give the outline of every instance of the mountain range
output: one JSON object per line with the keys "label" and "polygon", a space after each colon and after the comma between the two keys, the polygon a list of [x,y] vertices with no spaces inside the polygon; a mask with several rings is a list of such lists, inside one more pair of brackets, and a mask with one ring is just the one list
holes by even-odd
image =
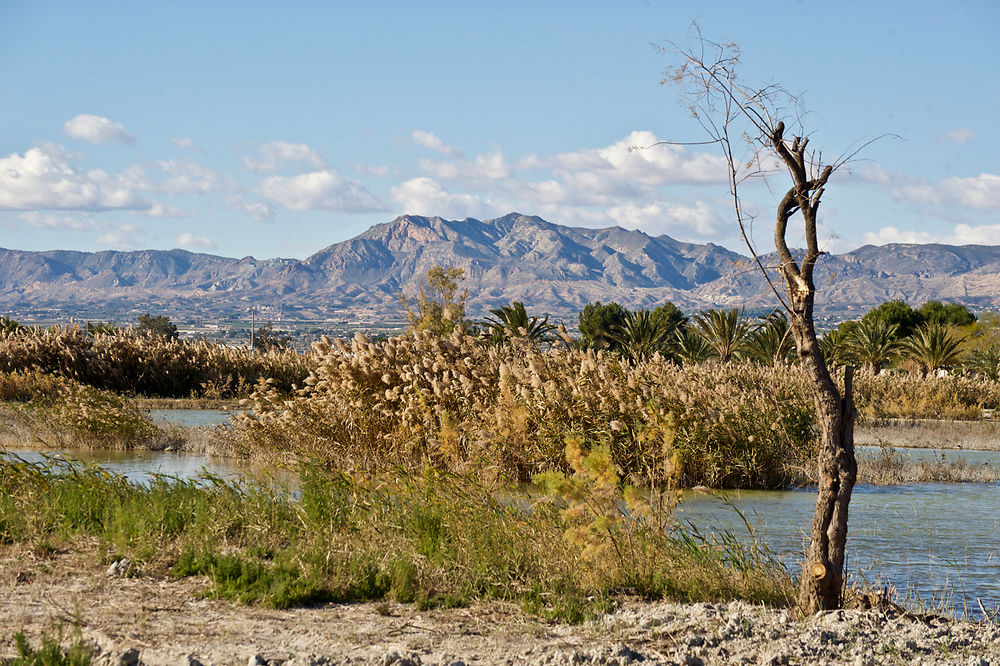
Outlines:
{"label": "mountain range", "polygon": [[[686,311],[709,307],[770,308],[776,301],[752,259],[714,244],[693,244],[622,228],[591,229],[562,226],[536,217],[513,213],[491,220],[456,220],[408,215],[375,226],[356,237],[322,249],[306,259],[236,259],[179,250],[104,251],[93,253],[59,250],[41,252],[0,249],[0,310],[16,314],[60,313],[94,317],[122,317],[131,312],[165,313],[177,317],[219,318],[241,316],[252,304],[296,318],[337,318],[356,321],[400,319],[399,293],[412,295],[428,269],[438,264],[464,268],[469,312],[476,315],[518,299],[533,313],[548,313],[571,321],[587,302],[616,301],[628,307],[652,307],[670,300]],[[1000,309],[1000,246],[892,245],[862,247],[846,254],[822,256],[816,269],[817,312],[844,317],[897,297],[916,305],[931,299],[961,302],[973,308]],[[775,265],[774,256],[763,256],[765,266]]]}

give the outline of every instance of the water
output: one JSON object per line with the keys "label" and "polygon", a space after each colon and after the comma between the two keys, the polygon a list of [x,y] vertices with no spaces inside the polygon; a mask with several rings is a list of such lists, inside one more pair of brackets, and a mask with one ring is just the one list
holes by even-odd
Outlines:
{"label": "water", "polygon": [[258,471],[253,467],[230,459],[178,452],[139,450],[119,451],[97,450],[70,450],[54,451],[16,450],[6,454],[0,452],[0,458],[13,455],[29,462],[42,462],[49,458],[72,460],[98,465],[137,483],[146,483],[158,474],[184,479],[193,479],[206,472],[213,475],[234,479]]}
{"label": "water", "polygon": [[169,423],[175,425],[187,427],[215,427],[221,425],[226,425],[230,423],[232,415],[238,413],[238,410],[194,409],[152,409],[148,412],[151,420],[155,422]]}
{"label": "water", "polygon": [[[893,451],[914,462],[924,461],[929,463],[940,462],[943,458],[946,463],[956,463],[964,460],[967,465],[989,465],[995,468],[1000,468],[1000,451],[953,449],[944,450],[938,449],[894,447]],[[856,451],[859,458],[864,456],[875,457],[879,455],[881,448],[873,446],[857,446]]]}
{"label": "water", "polygon": [[[1000,484],[917,484],[891,487],[857,486],[850,507],[847,571],[854,581],[887,582],[895,586],[902,596],[913,595],[932,607],[943,601],[959,612],[979,615],[977,597],[987,609],[1000,608],[1000,538]],[[808,533],[816,500],[815,490],[803,491],[744,491],[727,493],[730,500],[756,528],[759,537],[796,573],[801,565],[808,542]],[[677,518],[694,524],[703,533],[715,530],[729,530],[738,536],[747,534],[746,527],[734,508],[718,497],[688,492],[676,512]]]}

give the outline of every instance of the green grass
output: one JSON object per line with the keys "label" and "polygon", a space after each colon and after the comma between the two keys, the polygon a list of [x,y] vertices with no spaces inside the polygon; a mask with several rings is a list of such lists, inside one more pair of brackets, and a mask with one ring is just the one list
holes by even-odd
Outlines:
{"label": "green grass", "polygon": [[585,549],[571,537],[579,523],[550,498],[526,497],[516,503],[499,499],[515,491],[485,488],[468,479],[431,471],[418,475],[402,473],[357,478],[315,465],[303,465],[295,493],[248,481],[228,481],[212,475],[190,481],[159,477],[143,486],[97,468],[58,460],[35,464],[11,459],[0,461],[0,542],[71,549],[81,536],[97,537],[101,553],[130,557],[141,575],[207,576],[203,596],[277,608],[318,603],[396,600],[424,608],[461,606],[483,598],[515,602],[541,617],[575,622],[605,611],[623,596],[691,601],[739,600],[789,606],[794,596],[794,582],[780,565],[757,552],[700,539],[684,533],[658,531],[637,518],[609,525],[603,545],[590,538]]}
{"label": "green grass", "polygon": [[73,643],[68,647],[63,647],[60,641],[61,637],[55,637],[47,633],[42,636],[41,643],[38,647],[32,647],[22,630],[14,635],[17,657],[4,661],[5,666],[88,666],[91,662],[91,651],[85,642],[81,639]]}

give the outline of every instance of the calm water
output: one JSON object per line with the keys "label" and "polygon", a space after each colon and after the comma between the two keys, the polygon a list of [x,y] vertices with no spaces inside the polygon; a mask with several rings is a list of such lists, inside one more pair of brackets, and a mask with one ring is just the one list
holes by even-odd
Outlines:
{"label": "calm water", "polygon": [[[1000,484],[916,484],[907,486],[885,487],[860,486],[855,489],[850,509],[848,570],[851,576],[873,583],[886,582],[895,586],[901,595],[912,594],[929,604],[947,601],[958,611],[978,616],[977,597],[988,610],[1000,607]],[[734,491],[721,496],[688,492],[676,512],[677,519],[693,524],[702,534],[725,529],[745,538],[747,531],[734,506],[754,525],[759,536],[796,572],[807,544],[807,532],[815,505],[816,492],[806,491]],[[142,483],[156,473],[189,479],[206,472],[229,478],[250,474],[258,476],[267,471],[223,459],[175,452],[132,451],[120,452],[75,450],[59,452],[17,451],[16,455],[34,462],[52,454],[97,464]],[[228,423],[232,412],[221,410],[151,410],[151,418],[187,426],[212,427]],[[949,462],[964,458],[968,464],[1000,465],[1000,451],[944,451]],[[896,449],[915,460],[939,460],[943,452],[931,449]],[[859,456],[877,454],[877,447],[859,447]]]}
{"label": "calm water", "polygon": [[[1000,607],[1000,484],[918,484],[892,487],[859,486],[855,489],[850,507],[848,542],[848,570],[855,578],[873,583],[883,581],[893,584],[901,594],[913,593],[929,604],[950,599],[961,614],[964,602],[969,604],[968,613],[979,616],[977,597],[987,609]],[[676,516],[695,525],[702,533],[726,528],[739,536],[748,533],[734,506],[744,513],[762,538],[794,572],[800,566],[807,544],[807,533],[815,506],[816,491],[743,491],[727,494],[732,506],[721,498],[689,492],[677,510]]]}
{"label": "calm water", "polygon": [[238,412],[234,410],[194,409],[153,409],[148,411],[150,419],[156,422],[161,422],[188,427],[213,427],[230,423],[231,416]]}

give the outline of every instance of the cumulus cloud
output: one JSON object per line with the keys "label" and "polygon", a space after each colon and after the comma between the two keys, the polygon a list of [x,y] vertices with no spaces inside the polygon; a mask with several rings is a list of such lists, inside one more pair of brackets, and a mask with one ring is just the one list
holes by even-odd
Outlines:
{"label": "cumulus cloud", "polygon": [[30,149],[22,155],[15,153],[0,159],[0,210],[32,210],[55,209],[76,210],[149,209],[150,203],[139,194],[134,172],[130,171],[118,176],[111,175],[101,170],[81,171],[72,164],[72,157],[57,147],[45,146]]}
{"label": "cumulus cloud", "polygon": [[936,138],[937,141],[943,143],[965,143],[973,141],[977,135],[970,128],[964,127],[956,127],[941,133]]}
{"label": "cumulus cloud", "polygon": [[606,147],[558,154],[542,158],[530,156],[521,162],[524,169],[546,167],[567,172],[588,172],[619,180],[627,180],[655,186],[670,184],[693,184],[724,183],[727,177],[726,164],[721,157],[708,153],[693,153],[680,146],[666,144],[656,145],[660,140],[654,133],[647,131],[633,131],[626,137]]}
{"label": "cumulus cloud", "polygon": [[939,243],[953,245],[996,245],[1000,234],[1000,224],[974,225],[960,223],[955,225],[949,233],[934,234],[927,231],[901,230],[893,226],[887,226],[875,232],[870,232],[864,235],[863,239],[866,244],[881,245],[893,243],[907,243],[916,244]]}
{"label": "cumulus cloud", "polygon": [[270,205],[262,201],[249,201],[240,196],[234,196],[227,199],[227,203],[233,208],[245,213],[255,220],[261,222],[273,222],[273,211]]}
{"label": "cumulus cloud", "polygon": [[1000,175],[983,173],[978,176],[966,178],[948,178],[941,182],[940,187],[947,196],[960,205],[972,208],[1000,209]]}
{"label": "cumulus cloud", "polygon": [[203,236],[199,236],[186,232],[178,235],[175,240],[179,247],[190,249],[207,250],[213,250],[217,249],[217,245],[209,239]]}
{"label": "cumulus cloud", "polygon": [[170,138],[171,142],[178,147],[200,153],[205,153],[206,151],[201,147],[194,143],[192,139],[184,137],[178,137],[176,138]]}
{"label": "cumulus cloud", "polygon": [[32,227],[38,229],[65,231],[82,231],[94,229],[97,225],[92,219],[84,217],[62,216],[41,213],[37,211],[30,211],[19,215],[20,218],[26,222]]}
{"label": "cumulus cloud", "polygon": [[496,212],[496,208],[477,196],[468,194],[457,194],[449,191],[436,181],[428,177],[418,177],[406,181],[390,189],[390,196],[398,205],[401,211],[409,214],[460,218],[469,217],[487,217]]}
{"label": "cumulus cloud", "polygon": [[165,172],[168,177],[155,185],[155,189],[174,194],[203,194],[235,188],[235,182],[229,177],[210,167],[194,162],[186,160],[166,160],[156,163],[157,167]]}
{"label": "cumulus cloud", "polygon": [[452,158],[453,159],[464,160],[464,155],[461,150],[447,144],[433,133],[420,130],[414,130],[411,135],[413,142],[418,145],[425,147]]}
{"label": "cumulus cloud", "polygon": [[124,249],[135,249],[141,247],[143,243],[142,238],[142,233],[135,225],[129,224],[114,226],[110,228],[98,237],[98,242],[115,248]]}
{"label": "cumulus cloud", "polygon": [[264,173],[274,173],[290,166],[301,165],[314,169],[324,169],[327,165],[326,161],[315,151],[305,144],[296,144],[280,141],[272,141],[259,146],[260,159],[244,158],[244,164],[253,171]]}
{"label": "cumulus cloud", "polygon": [[134,136],[126,130],[122,124],[97,115],[81,114],[66,121],[63,126],[63,132],[71,137],[96,144],[119,143],[130,145],[134,144],[136,140]]}
{"label": "cumulus cloud", "polygon": [[695,237],[702,238],[716,235],[721,221],[710,206],[700,200],[693,204],[673,203],[659,201],[643,205],[630,204],[612,207],[608,212],[608,216],[619,226],[631,229],[639,229],[651,235],[665,234],[676,237]]}
{"label": "cumulus cloud", "polygon": [[279,204],[288,209],[297,211],[320,210],[361,213],[386,210],[384,205],[360,183],[350,179],[331,169],[324,169],[294,176],[272,176],[261,181],[257,187],[258,193],[264,198]]}
{"label": "cumulus cloud", "polygon": [[162,202],[154,201],[149,210],[144,213],[149,217],[166,217],[170,218],[177,217],[190,217],[191,213],[178,208],[163,204]]}

